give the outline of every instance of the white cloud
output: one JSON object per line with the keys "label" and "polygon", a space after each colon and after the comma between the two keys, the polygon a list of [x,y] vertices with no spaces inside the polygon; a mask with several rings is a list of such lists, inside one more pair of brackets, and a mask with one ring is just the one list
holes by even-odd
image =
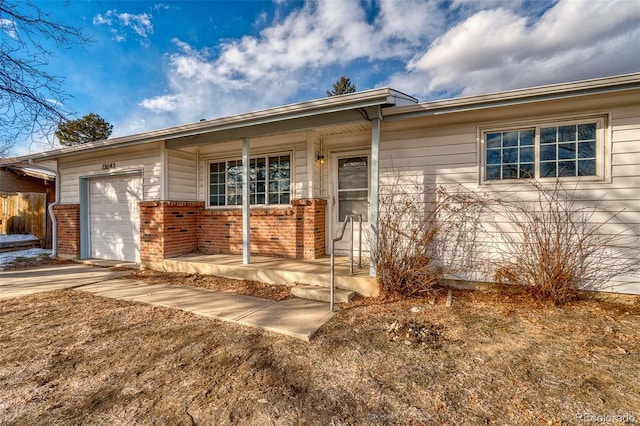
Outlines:
{"label": "white cloud", "polygon": [[140,104],[142,107],[157,113],[162,112],[168,112],[173,111],[177,108],[178,104],[179,97],[176,95],[166,95],[162,96],[158,96],[150,99],[143,100]]}
{"label": "white cloud", "polygon": [[[371,61],[389,59],[409,60],[417,46],[424,45],[429,38],[437,34],[441,24],[440,13],[435,3],[416,0],[406,1],[401,9],[391,0],[383,0],[380,4],[380,13],[373,19],[369,19],[362,3],[357,0],[323,1],[309,2],[263,29],[258,36],[245,36],[239,39],[226,41],[209,49],[196,50],[182,40],[173,40],[179,51],[169,56],[170,72],[167,77],[176,107],[174,111],[180,120],[194,120],[276,105],[290,101],[304,88],[312,84],[311,76],[330,67],[347,65],[354,61]],[[141,106],[152,111],[158,111],[152,99],[142,101]],[[263,15],[257,18],[262,23],[267,21]]]}
{"label": "white cloud", "polygon": [[[390,61],[406,65],[406,69],[391,76],[385,81],[368,84],[386,85],[423,98],[494,91],[640,70],[640,61],[636,46],[640,36],[640,9],[631,1],[623,1],[612,7],[601,1],[590,2],[561,0],[555,3],[491,0],[481,2],[460,0],[447,4],[431,1],[409,0],[404,1],[382,0],[374,5],[356,0],[322,0],[306,3],[280,18],[276,10],[274,21],[257,35],[228,40],[207,48],[197,49],[184,41],[175,39],[176,52],[168,55],[167,94],[146,99],[138,104],[149,128],[161,122],[164,126],[254,110],[309,98],[310,92],[323,96],[325,90],[318,90],[318,76],[326,76],[329,70],[351,70],[354,63],[370,70],[384,69]],[[268,17],[257,16],[257,23],[267,25]]]}
{"label": "white cloud", "polygon": [[637,44],[640,39],[640,9],[633,1],[622,1],[608,8],[608,3],[562,0],[546,11],[537,21],[502,8],[479,11],[453,27],[433,42],[427,51],[408,63],[406,73],[399,73],[390,78],[390,83],[400,89],[422,96],[441,91],[460,91],[463,95],[499,90],[634,71],[640,69],[640,57],[637,53]]}
{"label": "white cloud", "polygon": [[113,36],[113,40],[114,40],[117,42],[122,42],[126,40],[126,36],[122,34],[118,33],[119,32],[115,29],[112,29]]}
{"label": "white cloud", "polygon": [[[149,46],[149,36],[155,31],[151,20],[153,16],[147,13],[133,14],[125,12],[121,13],[114,9],[106,11],[104,15],[99,14],[93,17],[92,21],[94,25],[105,25],[112,27],[111,31],[114,35],[113,39],[118,42],[126,41],[126,31],[131,30],[140,37],[141,44],[145,46]],[[157,11],[168,9],[167,5],[154,5],[153,9]]]}
{"label": "white cloud", "polygon": [[95,16],[94,17],[92,21],[94,25],[112,25],[113,21],[109,16],[110,12],[111,11],[107,12],[107,16],[102,16],[104,15],[99,14]]}
{"label": "white cloud", "polygon": [[2,18],[0,18],[0,30],[4,31],[10,38],[14,39],[14,40],[18,38],[17,29],[14,21],[10,19]]}
{"label": "white cloud", "polygon": [[129,27],[137,34],[141,37],[144,38],[148,37],[148,35],[153,33],[153,26],[151,22],[151,15],[145,13],[139,14],[122,13],[117,16],[124,27]]}
{"label": "white cloud", "polygon": [[152,10],[157,11],[167,10],[171,8],[170,7],[168,4],[163,4],[159,3],[161,4],[155,4],[152,6]]}

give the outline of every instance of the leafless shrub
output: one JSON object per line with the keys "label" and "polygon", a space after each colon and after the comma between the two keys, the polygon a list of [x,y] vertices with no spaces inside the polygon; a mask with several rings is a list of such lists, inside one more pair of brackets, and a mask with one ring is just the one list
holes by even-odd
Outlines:
{"label": "leafless shrub", "polygon": [[[464,222],[465,215],[477,202],[479,198],[467,198],[458,193],[453,193],[440,186],[434,191],[425,190],[423,186],[407,184],[401,177],[397,177],[381,188],[375,257],[378,281],[384,294],[388,296],[401,296],[406,297],[429,291],[442,279],[451,264],[461,264],[453,260],[468,255],[455,240],[452,245],[448,233],[459,235],[460,224]],[[402,172],[395,175],[401,176]]]}
{"label": "leafless shrub", "polygon": [[383,294],[388,295],[412,296],[420,292],[429,291],[438,281],[442,275],[442,269],[438,262],[437,236],[440,230],[438,219],[439,209],[435,194],[431,194],[431,200],[418,185],[408,186],[402,182],[400,177],[396,177],[393,181],[381,188],[380,195],[375,260],[378,280]]}
{"label": "leafless shrub", "polygon": [[614,278],[639,271],[638,251],[630,248],[638,239],[637,233],[628,227],[613,229],[622,210],[610,212],[602,207],[602,199],[582,202],[576,190],[566,190],[558,180],[553,186],[546,186],[536,181],[528,181],[536,194],[533,201],[518,200],[512,201],[498,200],[494,203],[498,208],[494,217],[496,228],[503,241],[499,249],[500,259],[494,263],[494,279],[499,283],[527,286],[534,298],[554,301],[556,305],[562,305],[576,298],[579,289],[599,290]]}

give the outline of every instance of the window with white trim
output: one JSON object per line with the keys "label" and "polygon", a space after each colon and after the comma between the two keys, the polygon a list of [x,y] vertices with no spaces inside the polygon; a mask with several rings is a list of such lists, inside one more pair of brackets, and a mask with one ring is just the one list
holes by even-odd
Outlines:
{"label": "window with white trim", "polygon": [[[250,205],[281,205],[290,203],[291,173],[291,154],[284,155],[274,155],[251,158],[249,165],[250,170],[249,183],[249,191]],[[209,206],[233,206],[242,204],[243,174],[242,160],[226,160],[208,162],[209,190]]]}
{"label": "window with white trim", "polygon": [[604,118],[593,119],[510,128],[483,131],[484,157],[484,181],[493,181],[534,178],[538,179],[557,178],[601,177],[603,167],[599,166],[604,160]]}

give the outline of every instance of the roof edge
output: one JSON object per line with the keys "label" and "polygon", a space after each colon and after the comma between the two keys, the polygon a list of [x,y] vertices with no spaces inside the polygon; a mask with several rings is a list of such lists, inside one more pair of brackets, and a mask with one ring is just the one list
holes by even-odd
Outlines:
{"label": "roof edge", "polygon": [[501,106],[512,104],[564,98],[619,91],[636,89],[640,88],[640,72],[628,74],[547,85],[476,95],[424,102],[413,105],[383,108],[384,120],[394,120],[452,112]]}
{"label": "roof edge", "polygon": [[103,140],[17,157],[14,160],[19,163],[31,160],[53,159],[78,153],[115,147],[121,147],[165,140],[240,127],[257,125],[332,112],[376,106],[386,106],[416,104],[418,100],[399,91],[384,87],[347,94],[322,98],[244,113],[191,123],[130,135]]}

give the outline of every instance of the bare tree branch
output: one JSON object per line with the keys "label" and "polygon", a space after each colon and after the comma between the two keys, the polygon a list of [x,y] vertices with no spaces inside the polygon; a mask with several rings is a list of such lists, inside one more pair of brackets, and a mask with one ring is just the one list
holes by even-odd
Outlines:
{"label": "bare tree branch", "polygon": [[91,41],[77,28],[57,22],[49,14],[42,11],[30,1],[0,0],[0,156],[7,155],[9,151],[18,141],[36,137],[47,138],[53,134],[59,122],[64,121],[71,112],[64,106],[68,96],[62,87],[63,79],[48,73],[45,69],[57,52],[78,45],[85,45]]}

